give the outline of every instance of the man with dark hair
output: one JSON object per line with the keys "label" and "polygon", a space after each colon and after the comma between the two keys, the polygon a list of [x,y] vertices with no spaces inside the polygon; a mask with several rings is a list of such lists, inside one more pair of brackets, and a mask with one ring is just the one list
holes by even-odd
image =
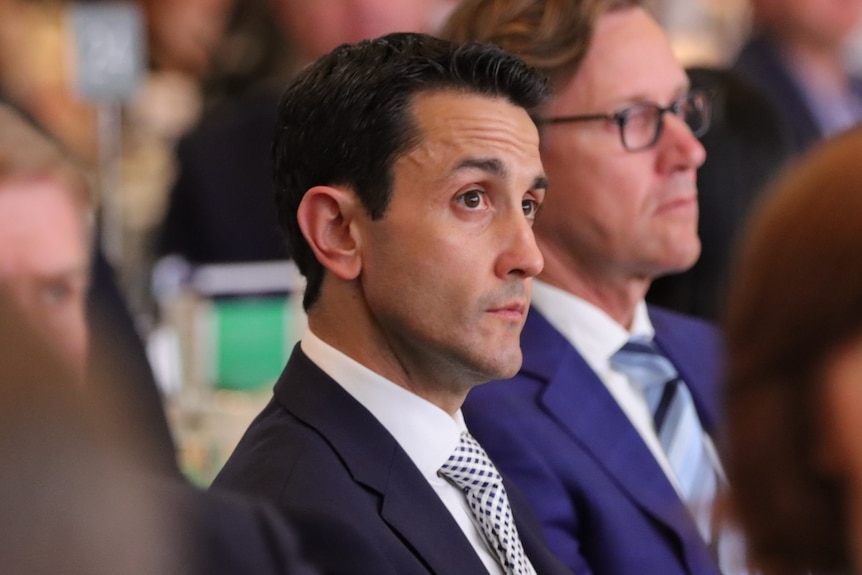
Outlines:
{"label": "man with dark hair", "polygon": [[532,305],[521,337],[525,363],[515,378],[492,382],[473,391],[464,405],[465,420],[498,464],[531,500],[552,550],[573,570],[605,575],[729,575],[743,558],[733,550],[711,505],[725,484],[712,439],[718,424],[719,345],[716,330],[704,322],[646,305],[644,297],[653,278],[690,268],[700,253],[696,173],[706,154],[697,137],[709,127],[709,98],[692,88],[663,31],[638,0],[463,0],[450,17],[445,34],[455,41],[492,42],[518,55],[553,79],[554,95],[536,114],[540,129],[541,157],[552,190],[534,230],[547,265],[534,283]]}
{"label": "man with dark hair", "polygon": [[505,483],[464,424],[459,409],[469,389],[490,379],[514,375],[521,363],[519,336],[529,302],[531,279],[544,264],[533,237],[532,223],[545,194],[546,183],[539,156],[537,130],[528,113],[548,95],[544,79],[514,56],[488,44],[461,46],[420,34],[401,33],[338,48],[304,70],[282,96],[273,150],[279,214],[291,251],[308,282],[304,300],[309,326],[274,390],[274,398],[254,422],[215,481],[214,487],[236,489],[274,500],[299,528],[305,553],[328,573],[409,574],[566,573],[565,568],[547,551],[522,499]]}

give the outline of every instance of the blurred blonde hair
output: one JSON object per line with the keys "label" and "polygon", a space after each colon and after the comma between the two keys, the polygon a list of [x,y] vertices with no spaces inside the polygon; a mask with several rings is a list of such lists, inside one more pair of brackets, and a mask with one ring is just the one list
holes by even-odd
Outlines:
{"label": "blurred blonde hair", "polygon": [[506,50],[515,54],[550,78],[553,85],[558,86],[572,77],[576,73],[588,50],[597,21],[603,15],[609,12],[636,7],[645,7],[645,0],[463,0],[450,15],[441,32],[442,37],[458,42],[472,41],[495,44]]}
{"label": "blurred blonde hair", "polygon": [[0,103],[0,183],[16,181],[48,180],[56,183],[69,192],[75,203],[90,220],[97,204],[90,176],[84,168],[74,160],[56,143],[10,106]]}

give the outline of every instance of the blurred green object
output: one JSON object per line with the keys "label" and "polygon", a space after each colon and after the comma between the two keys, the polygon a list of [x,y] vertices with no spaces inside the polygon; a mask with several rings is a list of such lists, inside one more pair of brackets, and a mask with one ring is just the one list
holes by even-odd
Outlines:
{"label": "blurred green object", "polygon": [[290,351],[288,337],[290,322],[290,308],[288,295],[247,297],[217,298],[212,303],[213,338],[212,355],[213,382],[215,389],[252,390],[273,385],[283,369]]}

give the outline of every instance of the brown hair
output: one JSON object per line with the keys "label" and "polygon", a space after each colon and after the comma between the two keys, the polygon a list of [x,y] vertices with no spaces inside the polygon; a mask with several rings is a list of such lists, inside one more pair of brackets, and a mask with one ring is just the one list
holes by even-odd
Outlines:
{"label": "brown hair", "polygon": [[547,76],[554,85],[559,85],[575,74],[587,52],[597,20],[605,13],[631,7],[644,7],[644,0],[462,0],[446,22],[441,33],[445,38],[458,42],[474,41],[495,44],[515,54]]}
{"label": "brown hair", "polygon": [[70,192],[76,204],[87,214],[92,211],[96,202],[90,182],[82,166],[78,164],[48,136],[44,134],[10,106],[0,103],[0,182],[45,179],[58,183]]}
{"label": "brown hair", "polygon": [[825,366],[836,351],[862,333],[862,164],[862,130],[857,129],[817,148],[781,176],[753,217],[736,267],[727,308],[726,331],[728,357],[726,395],[728,442],[728,473],[733,487],[736,512],[748,535],[752,558],[767,572],[789,573],[848,568],[847,521],[841,479],[830,476],[818,462],[818,443],[822,434],[822,389],[820,383]]}

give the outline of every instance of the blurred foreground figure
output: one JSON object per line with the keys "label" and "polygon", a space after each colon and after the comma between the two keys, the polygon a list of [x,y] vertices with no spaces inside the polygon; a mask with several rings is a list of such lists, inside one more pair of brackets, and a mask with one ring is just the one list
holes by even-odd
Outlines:
{"label": "blurred foreground figure", "polygon": [[116,434],[114,415],[104,406],[88,400],[93,397],[82,393],[66,357],[61,357],[57,343],[48,344],[42,329],[34,328],[39,320],[18,304],[19,298],[5,288],[0,293],[0,456],[4,462],[0,474],[0,563],[6,573],[46,574],[51,573],[129,574],[178,573],[184,558],[174,553],[181,544],[180,531],[154,492],[143,491],[142,475],[134,472],[139,464],[126,434]]}
{"label": "blurred foreground figure", "polygon": [[159,466],[158,436],[148,428],[134,425],[137,393],[120,383],[129,374],[120,341],[101,336],[89,355],[96,356],[83,386],[88,330],[84,317],[88,264],[91,202],[85,177],[57,146],[8,107],[0,107],[0,461],[0,569],[5,573],[95,573],[308,574],[308,568],[299,560],[290,531],[271,509],[242,499],[197,491]]}
{"label": "blurred foreground figure", "polygon": [[[92,392],[113,394],[116,400],[125,402],[126,425],[137,435],[151,437],[149,460],[153,467],[174,475],[179,474],[173,441],[163,409],[162,400],[136,328],[114,278],[113,270],[102,255],[94,239],[96,203],[93,187],[84,169],[58,143],[10,106],[0,104],[0,284],[6,285],[32,316],[40,318],[36,326],[63,346],[64,352],[82,379],[100,369],[99,364],[109,359],[122,376],[107,383],[91,377],[88,387]],[[97,388],[104,382],[106,389]]]}
{"label": "blurred foreground figure", "polygon": [[196,491],[182,483],[153,476],[140,447],[142,438],[133,437],[111,398],[82,392],[60,342],[46,339],[34,316],[6,288],[0,288],[0,461],[0,564],[4,573],[35,575],[66,573],[146,575],[227,574],[313,575],[313,571],[298,559],[292,535],[271,509],[239,498]]}
{"label": "blurred foreground figure", "polygon": [[816,573],[860,573],[862,563],[862,315],[862,130],[856,129],[814,149],[776,183],[750,225],[732,281],[727,320],[728,379],[726,392],[729,433],[728,473],[735,486],[734,510],[748,533],[753,560],[765,575]]}

